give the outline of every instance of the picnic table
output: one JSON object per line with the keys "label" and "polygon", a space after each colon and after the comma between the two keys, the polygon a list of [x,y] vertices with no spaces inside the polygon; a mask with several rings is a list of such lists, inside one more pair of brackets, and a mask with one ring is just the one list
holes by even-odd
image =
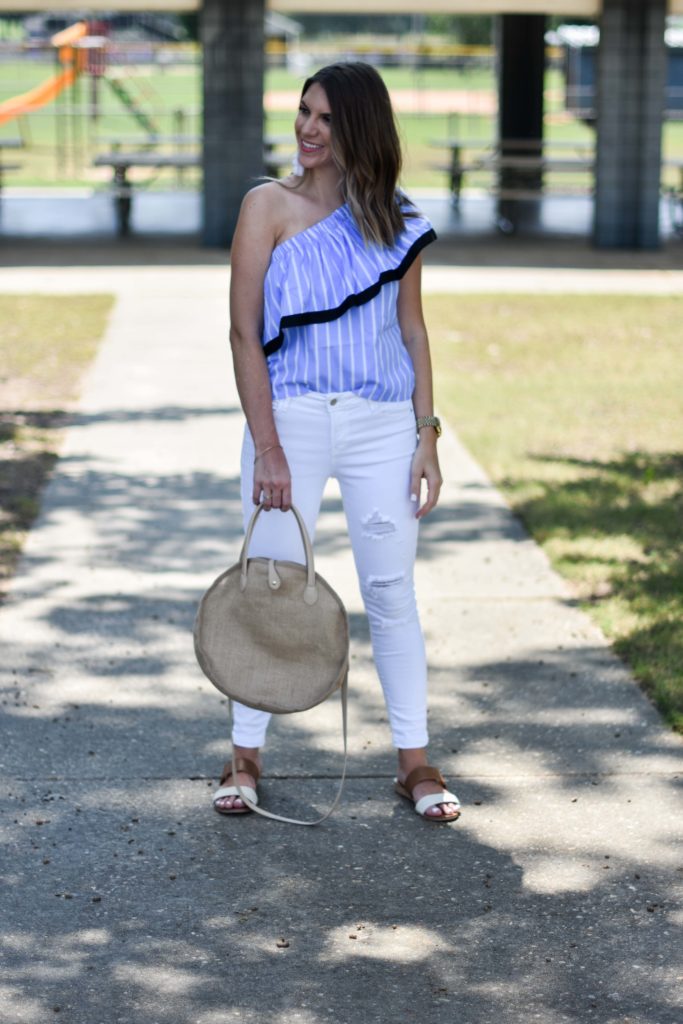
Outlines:
{"label": "picnic table", "polygon": [[[543,193],[542,176],[547,172],[571,174],[592,172],[595,166],[591,144],[580,141],[564,140],[518,139],[486,140],[462,138],[446,138],[430,142],[433,148],[446,149],[449,154],[447,162],[432,164],[432,168],[446,172],[453,203],[459,205],[465,174],[484,171],[496,174],[495,193],[499,199],[539,199]],[[586,187],[574,191],[586,193]]]}
{"label": "picnic table", "polygon": [[[448,138],[432,141],[431,146],[448,150],[448,162],[431,166],[446,172],[453,206],[459,206],[465,175],[484,171],[491,181],[490,190],[497,201],[496,220],[499,228],[506,233],[514,232],[523,218],[530,213],[529,203],[533,203],[535,210],[539,200],[550,193],[556,196],[591,195],[594,187],[594,150],[591,142],[565,139],[555,140],[536,138],[529,139],[507,138],[488,140],[462,138]],[[558,175],[565,177],[559,188],[557,179]],[[552,175],[554,180],[548,181],[546,175]]]}
{"label": "picnic table", "polygon": [[93,161],[95,167],[111,167],[113,171],[112,193],[114,198],[118,230],[120,237],[129,234],[130,221],[133,193],[133,184],[128,178],[128,172],[135,167],[158,169],[168,168],[183,169],[201,166],[201,154],[194,152],[158,153],[151,151],[127,152],[114,151],[96,156]]}
{"label": "picnic table", "polygon": [[[529,200],[536,201],[548,194],[567,196],[592,194],[594,189],[595,154],[591,141],[560,139],[506,139],[498,140],[462,137],[431,140],[430,147],[447,150],[449,160],[431,164],[431,168],[446,173],[453,204],[457,208],[460,201],[465,175],[485,171],[493,178],[491,192],[498,200],[498,223],[503,231],[514,230],[519,212],[518,202]],[[663,194],[669,203],[671,225],[675,234],[683,237],[683,158],[664,158],[661,168],[675,171],[678,179],[676,186],[663,183]],[[549,186],[543,179],[546,174],[563,175],[570,180],[559,189],[555,181]],[[574,179],[575,175],[591,177],[580,185]]]}
{"label": "picnic table", "polygon": [[121,146],[148,147],[162,145],[173,145],[177,146],[188,145],[198,146],[201,142],[201,136],[194,134],[153,134],[143,135],[137,132],[136,134],[124,135],[119,134],[102,136],[97,137],[96,143],[110,145],[113,149],[117,149]]}
{"label": "picnic table", "polygon": [[[188,146],[200,147],[203,137],[195,133],[150,134],[146,135],[137,134],[123,135],[119,134],[98,136],[96,144],[107,144],[114,150],[118,150],[122,146],[134,147],[139,150],[157,146],[173,146],[177,147]],[[269,152],[282,145],[294,145],[294,137],[292,133],[285,134],[268,134],[263,137],[264,152]]]}
{"label": "picnic table", "polygon": [[[118,146],[124,144],[122,137],[118,137],[111,151],[94,156],[93,164],[97,167],[111,167],[113,171],[112,190],[116,209],[118,233],[121,237],[129,234],[133,191],[133,182],[127,177],[132,168],[145,168],[156,169],[173,168],[179,171],[202,166],[202,155],[198,149],[190,150],[178,149],[172,152],[159,152],[152,149],[129,151],[120,150]],[[264,141],[264,172],[271,177],[278,177],[280,169],[291,166],[293,154],[276,152],[276,146],[293,142],[291,134],[284,136],[265,136]],[[180,138],[189,140],[194,143],[201,141],[199,136],[171,136],[154,136],[155,142],[140,139],[138,135],[135,140],[137,144],[158,144],[169,143]]]}

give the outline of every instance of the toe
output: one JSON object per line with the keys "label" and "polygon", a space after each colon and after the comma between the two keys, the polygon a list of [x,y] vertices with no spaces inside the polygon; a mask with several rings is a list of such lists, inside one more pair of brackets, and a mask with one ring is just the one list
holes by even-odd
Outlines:
{"label": "toe", "polygon": [[430,816],[435,817],[449,816],[456,813],[458,811],[458,807],[452,803],[441,803],[433,806],[427,809],[426,813]]}
{"label": "toe", "polygon": [[229,811],[242,805],[240,801],[239,804],[237,798],[230,796],[219,798],[216,802],[217,808],[222,811]]}

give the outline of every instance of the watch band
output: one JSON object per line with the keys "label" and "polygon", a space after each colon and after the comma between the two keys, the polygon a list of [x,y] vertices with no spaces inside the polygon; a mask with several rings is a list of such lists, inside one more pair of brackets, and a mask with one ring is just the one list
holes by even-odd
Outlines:
{"label": "watch band", "polygon": [[418,431],[423,427],[430,426],[434,427],[437,438],[441,436],[442,430],[439,417],[433,416],[416,417],[416,427]]}

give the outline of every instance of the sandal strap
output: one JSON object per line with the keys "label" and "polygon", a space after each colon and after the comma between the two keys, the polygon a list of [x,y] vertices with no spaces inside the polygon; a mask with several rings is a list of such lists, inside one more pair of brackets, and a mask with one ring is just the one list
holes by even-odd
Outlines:
{"label": "sandal strap", "polygon": [[222,786],[213,793],[213,798],[214,805],[217,800],[233,796],[242,798],[242,794],[246,794],[247,798],[254,804],[258,804],[258,793],[251,787],[245,786],[238,790],[237,786]]}
{"label": "sandal strap", "polygon": [[[246,773],[253,777],[257,784],[260,777],[260,773],[256,764],[251,759],[239,757],[235,759],[234,766],[236,771]],[[231,777],[233,773],[233,763],[229,761],[225,763],[219,785],[223,786],[227,779]]]}
{"label": "sandal strap", "polygon": [[460,810],[460,803],[456,795],[449,791],[444,789],[441,794],[430,794],[420,799],[415,805],[415,810],[420,816],[424,817],[427,810],[432,807],[442,804],[451,803],[456,805],[456,810]]}
{"label": "sandal strap", "polygon": [[446,784],[441,772],[436,768],[429,766],[420,766],[411,771],[403,784],[405,788],[411,794],[416,785],[425,781],[433,781],[445,788]]}

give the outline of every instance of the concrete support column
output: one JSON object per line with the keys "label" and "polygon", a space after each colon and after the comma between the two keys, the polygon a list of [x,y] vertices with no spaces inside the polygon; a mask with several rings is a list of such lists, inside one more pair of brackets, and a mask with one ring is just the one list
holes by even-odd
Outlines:
{"label": "concrete support column", "polygon": [[661,166],[661,142],[667,63],[664,36],[667,0],[603,0],[597,75],[597,137],[594,242],[598,247],[652,249],[659,247],[659,201]]}
{"label": "concrete support column", "polygon": [[208,246],[221,247],[230,245],[242,199],[255,177],[263,173],[263,97],[265,0],[203,0],[200,18],[204,76],[203,81],[203,243]]}
{"label": "concrete support column", "polygon": [[[499,112],[498,127],[501,157],[542,158],[545,56],[545,15],[512,14],[500,16],[497,23],[498,85]],[[540,191],[543,183],[542,169],[538,166],[526,168],[501,167],[499,174],[499,187],[503,190]],[[502,199],[499,204],[499,216],[515,225],[521,221],[537,218],[541,197],[536,201]]]}

